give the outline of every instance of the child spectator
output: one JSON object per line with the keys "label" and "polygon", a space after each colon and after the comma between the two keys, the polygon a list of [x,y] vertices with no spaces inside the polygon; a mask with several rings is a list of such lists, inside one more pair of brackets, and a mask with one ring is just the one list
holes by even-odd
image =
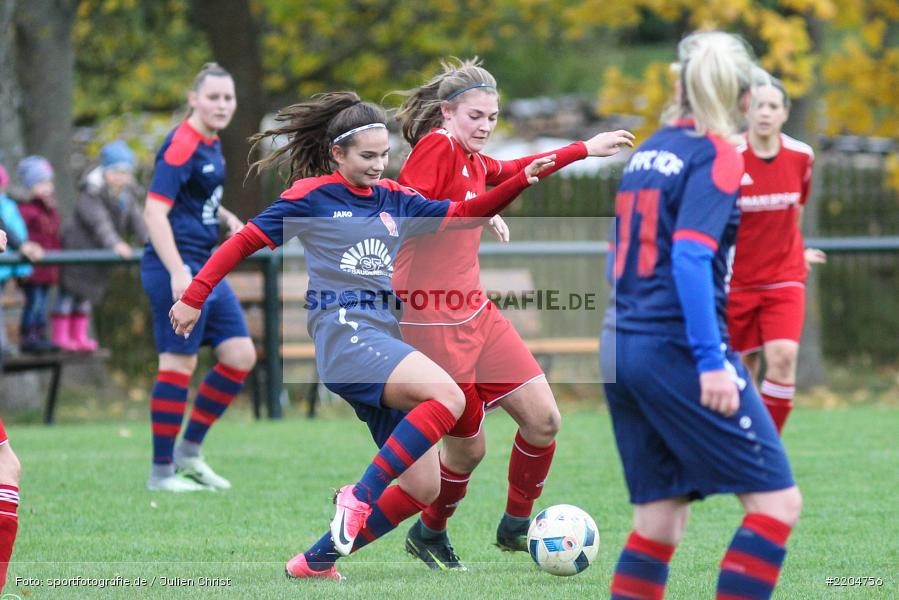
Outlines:
{"label": "child spectator", "polygon": [[[106,248],[112,250],[125,259],[132,256],[132,249],[124,238],[130,233],[141,246],[148,240],[139,200],[141,193],[136,187],[133,176],[134,154],[125,142],[118,140],[106,144],[101,150],[101,165],[88,173],[83,180],[73,217],[62,230],[63,248],[77,250]],[[91,307],[100,302],[105,295],[109,281],[108,270],[105,265],[75,264],[65,266],[61,271],[59,301],[52,317],[53,343],[67,351],[91,352],[97,349],[97,342],[88,336]]]}
{"label": "child spectator", "polygon": [[[40,156],[32,155],[22,160],[17,167],[21,183],[27,190],[28,200],[21,205],[20,211],[27,227],[29,239],[37,244],[44,250],[54,250],[62,248],[59,237],[60,218],[56,205],[53,168],[47,160]],[[51,287],[59,281],[59,266],[40,266],[34,268],[33,274],[25,280],[23,288],[26,298],[21,320],[22,351],[29,353],[42,353],[59,351],[58,347],[46,339],[47,315],[47,302]]]}

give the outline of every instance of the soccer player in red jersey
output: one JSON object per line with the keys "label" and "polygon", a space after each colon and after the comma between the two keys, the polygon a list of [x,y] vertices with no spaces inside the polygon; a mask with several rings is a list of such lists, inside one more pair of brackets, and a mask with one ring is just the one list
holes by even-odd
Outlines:
{"label": "soccer player in red jersey", "polygon": [[[17,512],[19,501],[20,462],[10,446],[2,420],[0,418],[0,593],[5,585],[9,561],[11,556],[18,529],[18,519]],[[7,233],[0,228],[0,252],[5,252],[7,244]]]}
{"label": "soccer player in red jersey", "polygon": [[740,353],[755,380],[760,374],[760,354],[764,355],[766,370],[759,389],[763,399],[780,433],[793,406],[798,351],[805,310],[805,282],[809,263],[824,263],[827,257],[820,250],[804,248],[800,225],[804,205],[808,200],[815,153],[808,145],[786,135],[781,130],[789,115],[789,98],[781,82],[773,78],[770,84],[757,88],[748,113],[748,142],[742,149],[745,166],[739,202],[741,212],[728,303],[728,325],[734,349]]}
{"label": "soccer player in red jersey", "polygon": [[[317,367],[326,386],[349,402],[360,419],[366,422],[379,451],[358,482],[341,487],[335,499],[336,511],[329,530],[305,552],[294,556],[286,565],[288,577],[341,579],[334,562],[394,529],[402,520],[423,509],[437,496],[440,484],[435,444],[456,424],[465,406],[464,394],[443,369],[402,340],[398,320],[403,308],[390,282],[396,254],[405,237],[432,233],[445,228],[478,226],[510,203],[524,188],[561,167],[588,154],[583,144],[567,153],[536,159],[496,188],[465,202],[431,201],[411,189],[381,177],[387,162],[389,142],[384,111],[349,91],[324,94],[282,110],[276,118],[283,125],[255,137],[256,142],[282,137],[287,143],[257,165],[266,166],[286,159],[291,168],[292,187],[213,254],[169,314],[176,335],[188,334],[201,319],[220,279],[243,259],[265,245],[276,247],[297,236],[303,243],[310,281],[307,296],[309,330],[315,343]],[[339,438],[326,451],[341,451]]]}
{"label": "soccer player in red jersey", "polygon": [[[393,280],[396,290],[446,292],[432,301],[407,309],[401,323],[404,339],[446,369],[466,394],[466,409],[459,421],[444,439],[441,455],[441,493],[408,532],[405,549],[435,569],[464,569],[447,536],[445,523],[465,496],[470,475],[485,454],[485,437],[482,424],[486,408],[503,407],[520,426],[511,451],[507,505],[496,532],[497,546],[506,551],[527,551],[526,534],[534,502],[540,494],[550,468],[561,418],[547,378],[512,325],[488,299],[480,280],[478,253],[481,228],[443,232],[407,240],[399,256]],[[494,77],[475,60],[443,63],[443,72],[409,93],[397,116],[412,150],[400,173],[399,181],[429,198],[448,198],[461,203],[518,174],[535,156],[501,162],[481,153],[497,123],[499,98]],[[551,152],[560,155],[585,144],[590,156],[613,156],[623,146],[632,146],[633,134],[623,131],[605,133]],[[498,216],[491,223],[501,240],[508,241],[508,229]],[[466,301],[453,305],[452,293]]]}

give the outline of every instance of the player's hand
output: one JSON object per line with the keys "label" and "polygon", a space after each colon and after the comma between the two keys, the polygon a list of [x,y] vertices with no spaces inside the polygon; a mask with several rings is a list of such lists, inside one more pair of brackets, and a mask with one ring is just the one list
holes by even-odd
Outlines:
{"label": "player's hand", "polygon": [[186,304],[179,300],[174,304],[169,313],[170,321],[176,334],[185,338],[190,334],[199,318],[201,311]]}
{"label": "player's hand", "polygon": [[601,157],[605,157],[612,156],[618,153],[622,147],[634,147],[635,136],[630,132],[626,130],[618,130],[616,131],[599,133],[583,143],[587,146],[588,156]]}
{"label": "player's hand", "polygon": [[827,257],[826,253],[819,249],[813,248],[808,248],[804,250],[804,258],[807,268],[813,264],[825,264],[827,261]]}
{"label": "player's hand", "polygon": [[707,371],[700,374],[701,397],[701,405],[727,417],[729,417],[736,413],[739,408],[739,391],[736,383],[725,369]]}
{"label": "player's hand", "polygon": [[115,244],[112,249],[119,256],[123,258],[130,258],[133,254],[132,248],[125,242],[121,241]]}
{"label": "player's hand", "polygon": [[541,158],[538,158],[531,162],[524,170],[526,176],[530,185],[536,184],[539,180],[538,175],[551,168],[555,165],[556,154],[552,154]]}
{"label": "player's hand", "polygon": [[22,255],[31,262],[38,262],[44,257],[44,249],[38,244],[32,241],[24,241],[20,247],[19,250]]}
{"label": "player's hand", "polygon": [[178,301],[193,279],[185,270],[172,275],[170,281],[173,301]]}
{"label": "player's hand", "polygon": [[225,225],[227,229],[226,236],[230,237],[236,234],[244,227],[244,223],[238,218],[234,214],[228,213],[225,218]]}
{"label": "player's hand", "polygon": [[5,231],[1,230],[0,231],[0,252],[5,252],[7,247],[7,235]]}
{"label": "player's hand", "polygon": [[500,242],[508,243],[510,239],[510,231],[507,223],[502,218],[500,215],[496,215],[488,221],[488,225],[491,227],[494,234]]}

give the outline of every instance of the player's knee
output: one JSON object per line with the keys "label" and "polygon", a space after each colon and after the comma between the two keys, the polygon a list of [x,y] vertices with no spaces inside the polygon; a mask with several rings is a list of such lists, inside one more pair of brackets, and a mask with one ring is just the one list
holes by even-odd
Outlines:
{"label": "player's knee", "polygon": [[797,349],[793,348],[779,348],[769,353],[766,358],[768,363],[768,369],[771,375],[776,375],[783,379],[789,379],[795,371],[797,359]]}
{"label": "player's knee", "polygon": [[0,483],[8,485],[18,486],[20,480],[21,466],[17,457],[7,443],[0,451]]}
{"label": "player's knee", "polygon": [[477,444],[471,444],[454,453],[451,463],[448,459],[444,461],[449,467],[455,471],[463,473],[470,473],[474,471],[486,455],[486,449],[483,445]]}
{"label": "player's knee", "polygon": [[780,508],[780,514],[779,519],[793,527],[798,520],[801,513],[803,500],[799,488],[795,486],[784,493]]}
{"label": "player's knee", "polygon": [[464,411],[466,400],[463,392],[457,385],[447,385],[442,387],[438,399],[453,415],[456,419],[460,418]]}
{"label": "player's knee", "polygon": [[534,415],[534,417],[520,427],[523,436],[528,442],[540,447],[547,446],[551,444],[560,430],[562,417],[557,407],[553,404],[547,411]]}

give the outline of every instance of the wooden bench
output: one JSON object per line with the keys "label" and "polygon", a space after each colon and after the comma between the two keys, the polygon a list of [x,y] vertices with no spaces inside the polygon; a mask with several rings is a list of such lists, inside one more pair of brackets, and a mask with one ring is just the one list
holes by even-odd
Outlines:
{"label": "wooden bench", "polygon": [[[281,357],[284,362],[299,363],[315,363],[315,349],[306,329],[305,293],[308,286],[308,276],[301,272],[289,272],[281,276],[279,286],[281,313]],[[597,355],[599,350],[598,336],[582,337],[548,337],[541,330],[540,313],[536,306],[517,310],[507,310],[503,313],[515,327],[545,372],[550,373],[553,357],[563,355]],[[252,376],[254,413],[259,418],[261,402],[260,379],[267,376],[262,366],[265,349],[262,344],[264,328],[263,295],[263,276],[259,271],[230,273],[228,280],[245,309],[249,330],[256,344],[260,358]],[[531,272],[525,268],[507,269],[481,269],[481,278],[488,295],[518,296],[535,289]],[[318,377],[315,373],[306,392],[309,416],[314,416],[319,394]]]}
{"label": "wooden bench", "polygon": [[[83,365],[108,360],[111,354],[107,349],[100,349],[90,353],[78,353],[60,352],[41,354],[23,354],[7,357],[2,361],[2,373],[19,373],[35,370],[49,370],[51,375],[45,403],[44,418],[45,424],[53,424],[63,366],[72,365]],[[10,319],[9,314],[12,309],[21,309],[24,305],[24,298],[21,292],[15,285],[7,283],[0,299],[0,304],[3,308],[4,321],[0,326],[5,327],[7,333],[6,337],[10,344],[18,346],[19,338],[18,319]]]}

